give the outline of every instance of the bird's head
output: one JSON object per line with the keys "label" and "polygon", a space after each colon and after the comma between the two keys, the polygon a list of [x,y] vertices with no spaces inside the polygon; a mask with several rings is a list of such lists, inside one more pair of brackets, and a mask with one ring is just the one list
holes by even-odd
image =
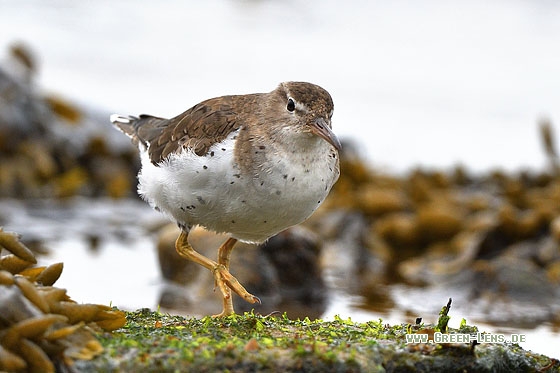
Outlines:
{"label": "bird's head", "polygon": [[332,130],[331,121],[333,113],[334,107],[332,98],[326,90],[314,84],[303,82],[284,82],[279,85],[276,90],[272,92],[274,99],[273,110],[280,112],[278,116],[279,122],[282,126],[296,132],[320,137],[329,143],[337,150],[341,150],[341,145],[339,140]]}

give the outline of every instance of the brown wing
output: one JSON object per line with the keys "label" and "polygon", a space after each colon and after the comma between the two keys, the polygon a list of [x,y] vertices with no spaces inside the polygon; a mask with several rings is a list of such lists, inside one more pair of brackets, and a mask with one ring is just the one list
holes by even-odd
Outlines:
{"label": "brown wing", "polygon": [[143,114],[138,118],[128,116],[128,123],[121,117],[113,121],[124,133],[128,135],[136,142],[140,142],[146,146],[152,163],[157,164],[173,153],[177,153],[185,149],[190,149],[200,156],[205,155],[212,145],[225,139],[233,131],[239,128],[241,124],[237,119],[237,114],[233,109],[233,103],[238,96],[226,96],[203,101],[172,119],[165,119]]}

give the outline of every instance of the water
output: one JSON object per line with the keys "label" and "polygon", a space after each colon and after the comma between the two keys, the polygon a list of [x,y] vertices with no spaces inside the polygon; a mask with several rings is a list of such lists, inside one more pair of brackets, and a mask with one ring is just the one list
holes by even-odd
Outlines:
{"label": "water", "polygon": [[334,127],[337,134],[357,140],[360,148],[376,166],[402,172],[413,166],[448,167],[460,162],[475,171],[498,167],[508,169],[544,167],[545,161],[537,133],[536,121],[545,116],[558,123],[560,116],[560,3],[546,0],[534,1],[514,0],[449,2],[434,0],[422,1],[326,1],[220,0],[209,2],[173,0],[163,3],[144,1],[14,1],[0,0],[0,51],[16,39],[27,42],[41,59],[39,85],[45,89],[96,107],[125,114],[150,113],[162,116],[174,116],[203,99],[224,94],[270,91],[282,80],[306,80],[322,85],[332,93],[335,103]]}
{"label": "water", "polygon": [[48,254],[39,256],[39,265],[48,265],[62,261],[65,266],[60,278],[55,286],[67,289],[70,296],[77,302],[88,303],[110,304],[128,310],[133,310],[146,307],[156,309],[163,280],[160,275],[154,236],[150,231],[168,222],[165,218],[138,200],[83,199],[79,198],[61,204],[55,201],[43,200],[28,202],[13,200],[0,200],[0,225],[5,230],[19,233],[25,242],[41,242]]}

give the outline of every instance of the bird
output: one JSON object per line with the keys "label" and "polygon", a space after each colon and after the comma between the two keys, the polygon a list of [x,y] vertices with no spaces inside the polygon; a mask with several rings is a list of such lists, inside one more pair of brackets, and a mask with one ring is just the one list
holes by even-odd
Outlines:
{"label": "bird", "polygon": [[[138,193],[154,209],[161,212],[178,225],[180,232],[174,247],[181,257],[199,264],[212,272],[216,287],[220,290],[223,305],[222,312],[212,316],[219,317],[235,314],[232,299],[232,291],[251,304],[262,303],[257,296],[249,293],[229,271],[231,253],[237,241],[258,244],[290,227],[303,222],[322,204],[340,175],[339,154],[341,143],[332,130],[333,102],[331,95],[320,86],[306,82],[282,82],[272,92],[237,95],[227,95],[202,101],[175,117],[168,119],[143,114],[138,116],[111,115],[110,121],[139,147],[141,168],[138,174]],[[197,225],[214,232],[227,234],[229,238],[219,247],[217,261],[201,255],[189,244],[188,237],[190,230]]]}

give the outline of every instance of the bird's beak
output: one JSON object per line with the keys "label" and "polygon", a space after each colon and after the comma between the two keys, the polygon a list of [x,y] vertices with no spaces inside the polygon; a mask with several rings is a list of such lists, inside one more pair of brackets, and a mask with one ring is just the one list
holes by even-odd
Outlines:
{"label": "bird's beak", "polygon": [[338,150],[341,150],[341,144],[339,140],[323,118],[318,118],[310,124],[311,132],[318,136],[322,138],[332,145]]}

